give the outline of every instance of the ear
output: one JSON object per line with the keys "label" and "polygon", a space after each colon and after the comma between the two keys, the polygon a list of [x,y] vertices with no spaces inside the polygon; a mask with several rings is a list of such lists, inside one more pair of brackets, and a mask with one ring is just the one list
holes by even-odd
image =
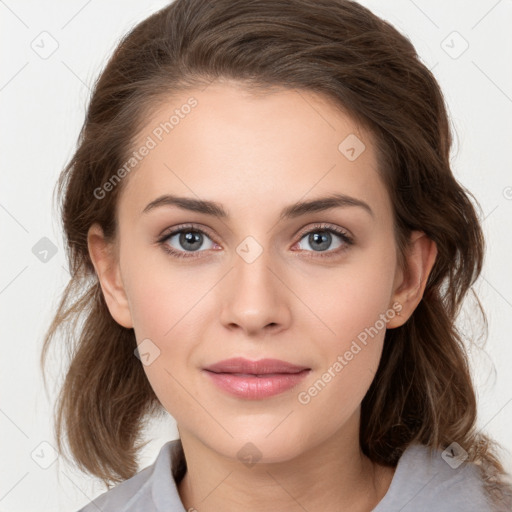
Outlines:
{"label": "ear", "polygon": [[88,235],[88,244],[89,254],[97,274],[104,297],[110,312],[115,321],[122,326],[128,328],[133,328],[133,324],[130,311],[127,297],[121,277],[120,268],[116,248],[113,243],[109,243],[105,239],[102,228],[96,223],[89,228]]}
{"label": "ear", "polygon": [[437,256],[437,247],[434,241],[429,238],[426,234],[420,231],[413,231],[411,235],[411,241],[410,246],[405,257],[405,264],[406,268],[397,272],[394,285],[395,287],[392,299],[392,303],[397,302],[403,307],[395,317],[388,322],[387,328],[393,328],[398,327],[404,324],[412,314],[422,299],[428,277],[431,271]]}

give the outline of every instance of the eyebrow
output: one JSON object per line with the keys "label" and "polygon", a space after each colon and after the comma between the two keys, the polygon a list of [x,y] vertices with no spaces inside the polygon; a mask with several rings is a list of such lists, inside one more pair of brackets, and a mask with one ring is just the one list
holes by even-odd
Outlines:
{"label": "eyebrow", "polygon": [[[374,213],[369,205],[365,202],[359,199],[343,194],[334,194],[305,202],[301,201],[288,206],[283,209],[280,215],[280,220],[292,219],[310,213],[318,212],[334,208],[347,207],[359,207],[363,209],[374,218]],[[141,213],[143,214],[147,213],[159,207],[168,206],[176,206],[183,209],[200,213],[216,217],[222,219],[229,219],[229,215],[222,205],[213,201],[191,198],[165,194],[150,202]]]}

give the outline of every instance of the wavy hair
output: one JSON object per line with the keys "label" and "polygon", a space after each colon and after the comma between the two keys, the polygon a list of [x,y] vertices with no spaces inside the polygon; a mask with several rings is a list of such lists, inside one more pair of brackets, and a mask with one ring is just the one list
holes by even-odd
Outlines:
{"label": "wavy hair", "polygon": [[[121,40],[95,84],[75,152],[58,179],[58,197],[71,276],[52,322],[45,335],[41,361],[44,374],[49,346],[61,331],[58,342],[70,359],[54,412],[59,451],[67,445],[78,468],[102,479],[107,486],[133,476],[138,470],[137,459],[142,443],[144,422],[148,416],[164,413],[135,354],[135,332],[116,323],[109,312],[89,255],[87,240],[89,226],[99,223],[108,239],[116,238],[116,205],[126,179],[100,200],[94,192],[120,169],[133,149],[134,142],[150,111],[178,91],[191,90],[220,79],[235,79],[252,91],[279,88],[313,91],[326,97],[369,130],[375,142],[381,174],[392,201],[399,263],[403,265],[410,231],[421,230],[437,244],[438,254],[419,305],[404,325],[386,332],[381,360],[375,378],[362,402],[360,445],[370,460],[393,467],[409,444],[416,441],[433,449],[444,449],[456,440],[481,469],[486,490],[497,504],[512,496],[498,453],[498,443],[476,429],[477,404],[464,338],[455,323],[461,307],[482,269],[485,247],[473,195],[457,182],[450,168],[451,131],[443,96],[431,71],[421,62],[411,42],[390,25],[354,1],[337,0],[177,0],[139,23]],[[181,447],[181,462],[174,475],[179,481],[187,467]],[[479,310],[486,324],[485,312],[477,299]]]}

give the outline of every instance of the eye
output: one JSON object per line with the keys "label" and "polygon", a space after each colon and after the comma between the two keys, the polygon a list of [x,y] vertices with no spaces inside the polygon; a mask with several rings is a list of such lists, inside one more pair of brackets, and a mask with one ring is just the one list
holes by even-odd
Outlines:
{"label": "eye", "polygon": [[161,238],[158,241],[162,246],[165,251],[176,257],[194,257],[194,252],[201,252],[206,249],[212,249],[215,244],[207,234],[206,232],[193,226],[181,226],[166,234]]}
{"label": "eye", "polygon": [[[305,250],[309,252],[320,253],[327,253],[325,254],[317,254],[321,257],[329,257],[334,256],[348,249],[354,242],[351,236],[345,231],[338,227],[327,225],[320,225],[300,234],[301,238],[298,244],[300,246],[301,244],[308,245],[314,249],[311,251]],[[301,241],[305,240],[305,244]],[[304,251],[303,247],[300,248]]]}
{"label": "eye", "polygon": [[[353,238],[344,230],[336,226],[327,225],[321,224],[301,233],[299,242],[297,244],[300,250],[310,253],[310,257],[334,257],[347,250],[350,246],[354,244]],[[183,226],[179,226],[163,235],[157,242],[161,245],[165,251],[174,257],[197,257],[199,253],[209,249],[216,249],[219,247],[204,230],[192,225],[187,225]],[[303,240],[305,240],[305,244],[313,248],[313,250],[304,249],[300,244],[304,244]],[[335,247],[332,247],[334,241]]]}

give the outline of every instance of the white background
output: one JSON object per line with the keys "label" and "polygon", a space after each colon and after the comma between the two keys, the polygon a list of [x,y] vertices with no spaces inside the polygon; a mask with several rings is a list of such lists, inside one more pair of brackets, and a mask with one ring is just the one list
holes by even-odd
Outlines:
{"label": "white background", "polygon": [[[40,453],[39,462],[50,461],[51,448],[41,442],[55,446],[51,416],[60,364],[52,367],[50,397],[44,391],[38,363],[43,336],[68,277],[59,220],[53,208],[52,194],[59,172],[71,157],[83,118],[91,86],[122,35],[135,24],[168,2],[161,0],[107,0],[30,1],[0,0],[0,49],[1,162],[0,215],[2,242],[0,277],[0,318],[2,333],[0,428],[0,511],[75,511],[104,489],[60,459],[45,470],[30,455]],[[512,315],[512,267],[510,263],[512,215],[512,65],[512,1],[414,0],[366,1],[361,2],[389,21],[411,39],[425,64],[432,69],[444,92],[456,135],[452,158],[455,175],[476,196],[481,205],[488,247],[483,275],[475,287],[489,315],[489,338],[484,350],[470,349],[479,395],[479,426],[505,446],[509,471],[512,448],[512,346],[509,323]],[[152,440],[144,452],[141,467],[151,464],[164,441],[177,437],[174,422],[169,418],[148,432]],[[31,250],[45,236],[57,246],[57,253],[44,264]],[[49,58],[42,59],[32,48],[45,36],[47,49],[52,45],[46,30],[59,46]],[[464,321],[476,322],[468,308]]]}

